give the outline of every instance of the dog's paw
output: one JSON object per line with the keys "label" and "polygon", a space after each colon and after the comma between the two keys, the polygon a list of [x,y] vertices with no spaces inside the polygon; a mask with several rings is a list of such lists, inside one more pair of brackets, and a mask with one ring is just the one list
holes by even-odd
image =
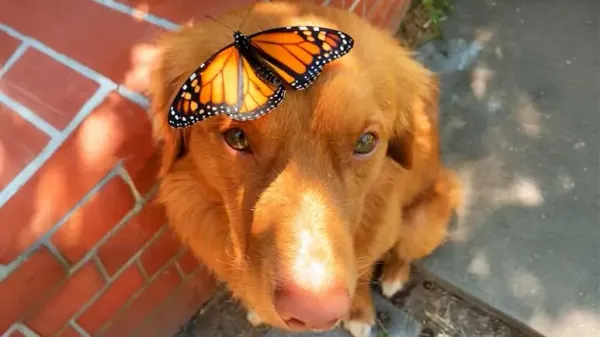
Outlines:
{"label": "dog's paw", "polygon": [[381,284],[382,294],[389,299],[399,292],[399,291],[403,289],[404,285],[404,282],[399,278],[395,278],[397,279],[392,279],[384,281],[382,279]]}
{"label": "dog's paw", "polygon": [[248,311],[246,317],[249,323],[254,327],[256,327],[262,324],[263,324],[263,322],[259,316],[253,311]]}
{"label": "dog's paw", "polygon": [[352,320],[348,321],[343,321],[343,328],[349,332],[353,337],[369,337],[371,333],[372,325],[366,322],[358,320]]}

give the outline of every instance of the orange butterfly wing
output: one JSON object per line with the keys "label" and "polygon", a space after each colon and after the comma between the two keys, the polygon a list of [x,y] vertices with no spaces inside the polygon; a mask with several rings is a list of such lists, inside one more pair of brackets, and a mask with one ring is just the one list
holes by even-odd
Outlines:
{"label": "orange butterfly wing", "polygon": [[257,33],[249,36],[253,48],[265,64],[283,80],[295,90],[302,90],[311,85],[320,74],[326,64],[348,53],[354,47],[354,41],[348,34],[332,29],[313,26],[292,26],[294,27],[277,28]]}
{"label": "orange butterfly wing", "polygon": [[212,116],[225,114],[234,119],[245,120],[251,120],[267,113],[273,109],[282,101],[284,94],[284,88],[280,85],[264,80],[259,75],[270,71],[261,65],[252,65],[233,44],[222,49],[203,64],[186,80],[176,95],[170,108],[168,119],[169,124],[173,127],[178,128],[186,127]]}

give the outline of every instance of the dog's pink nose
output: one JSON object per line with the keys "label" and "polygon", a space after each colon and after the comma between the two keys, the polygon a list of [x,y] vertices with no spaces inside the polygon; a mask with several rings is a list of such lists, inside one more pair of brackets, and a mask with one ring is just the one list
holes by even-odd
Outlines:
{"label": "dog's pink nose", "polygon": [[293,282],[281,284],[275,295],[275,308],[277,312],[290,328],[298,330],[327,330],[331,328],[341,319],[348,314],[351,304],[349,294],[346,288],[342,286],[337,286],[322,288],[317,291],[309,289]]}

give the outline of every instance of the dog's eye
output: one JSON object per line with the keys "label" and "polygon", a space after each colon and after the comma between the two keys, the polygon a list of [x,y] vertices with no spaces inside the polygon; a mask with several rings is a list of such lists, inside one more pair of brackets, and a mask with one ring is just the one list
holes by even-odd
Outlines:
{"label": "dog's eye", "polygon": [[233,149],[239,151],[248,151],[249,147],[249,142],[247,137],[243,130],[236,128],[232,128],[227,130],[224,134],[224,138],[227,144]]}
{"label": "dog's eye", "polygon": [[354,149],[355,154],[363,155],[371,153],[375,148],[377,144],[377,138],[375,134],[370,132],[362,134],[356,143]]}

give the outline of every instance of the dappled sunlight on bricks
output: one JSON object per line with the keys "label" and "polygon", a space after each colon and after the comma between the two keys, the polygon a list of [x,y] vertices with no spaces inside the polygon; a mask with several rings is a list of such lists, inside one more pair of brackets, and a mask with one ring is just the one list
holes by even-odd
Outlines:
{"label": "dappled sunlight on bricks", "polygon": [[40,117],[57,129],[63,129],[73,118],[83,105],[98,88],[98,84],[63,64],[32,48],[28,48],[25,52],[0,80],[0,91],[32,110]]}
{"label": "dappled sunlight on bricks", "polygon": [[4,104],[0,103],[0,191],[45,147],[50,138]]}
{"label": "dappled sunlight on bricks", "polygon": [[150,74],[156,63],[159,52],[158,48],[151,44],[136,44],[131,50],[130,55],[131,53],[130,59],[131,67],[125,74],[123,82],[130,89],[141,93],[145,93],[149,86],[150,80]]}
{"label": "dappled sunlight on bricks", "polygon": [[[136,105],[113,92],[82,124],[57,151],[52,157],[0,210],[0,214],[6,234],[0,237],[0,263],[8,263],[42,236],[64,215],[123,158],[134,161],[139,158],[135,145],[149,141],[149,122],[144,111]],[[97,128],[102,128],[103,134],[96,133]],[[87,143],[87,148],[81,145]]]}
{"label": "dappled sunlight on bricks", "polygon": [[108,183],[89,200],[72,214],[69,218],[66,223],[62,225],[52,237],[51,241],[71,263],[76,263],[105,236],[132,210],[135,205],[135,199],[128,186],[120,177],[117,176],[112,178]]}

